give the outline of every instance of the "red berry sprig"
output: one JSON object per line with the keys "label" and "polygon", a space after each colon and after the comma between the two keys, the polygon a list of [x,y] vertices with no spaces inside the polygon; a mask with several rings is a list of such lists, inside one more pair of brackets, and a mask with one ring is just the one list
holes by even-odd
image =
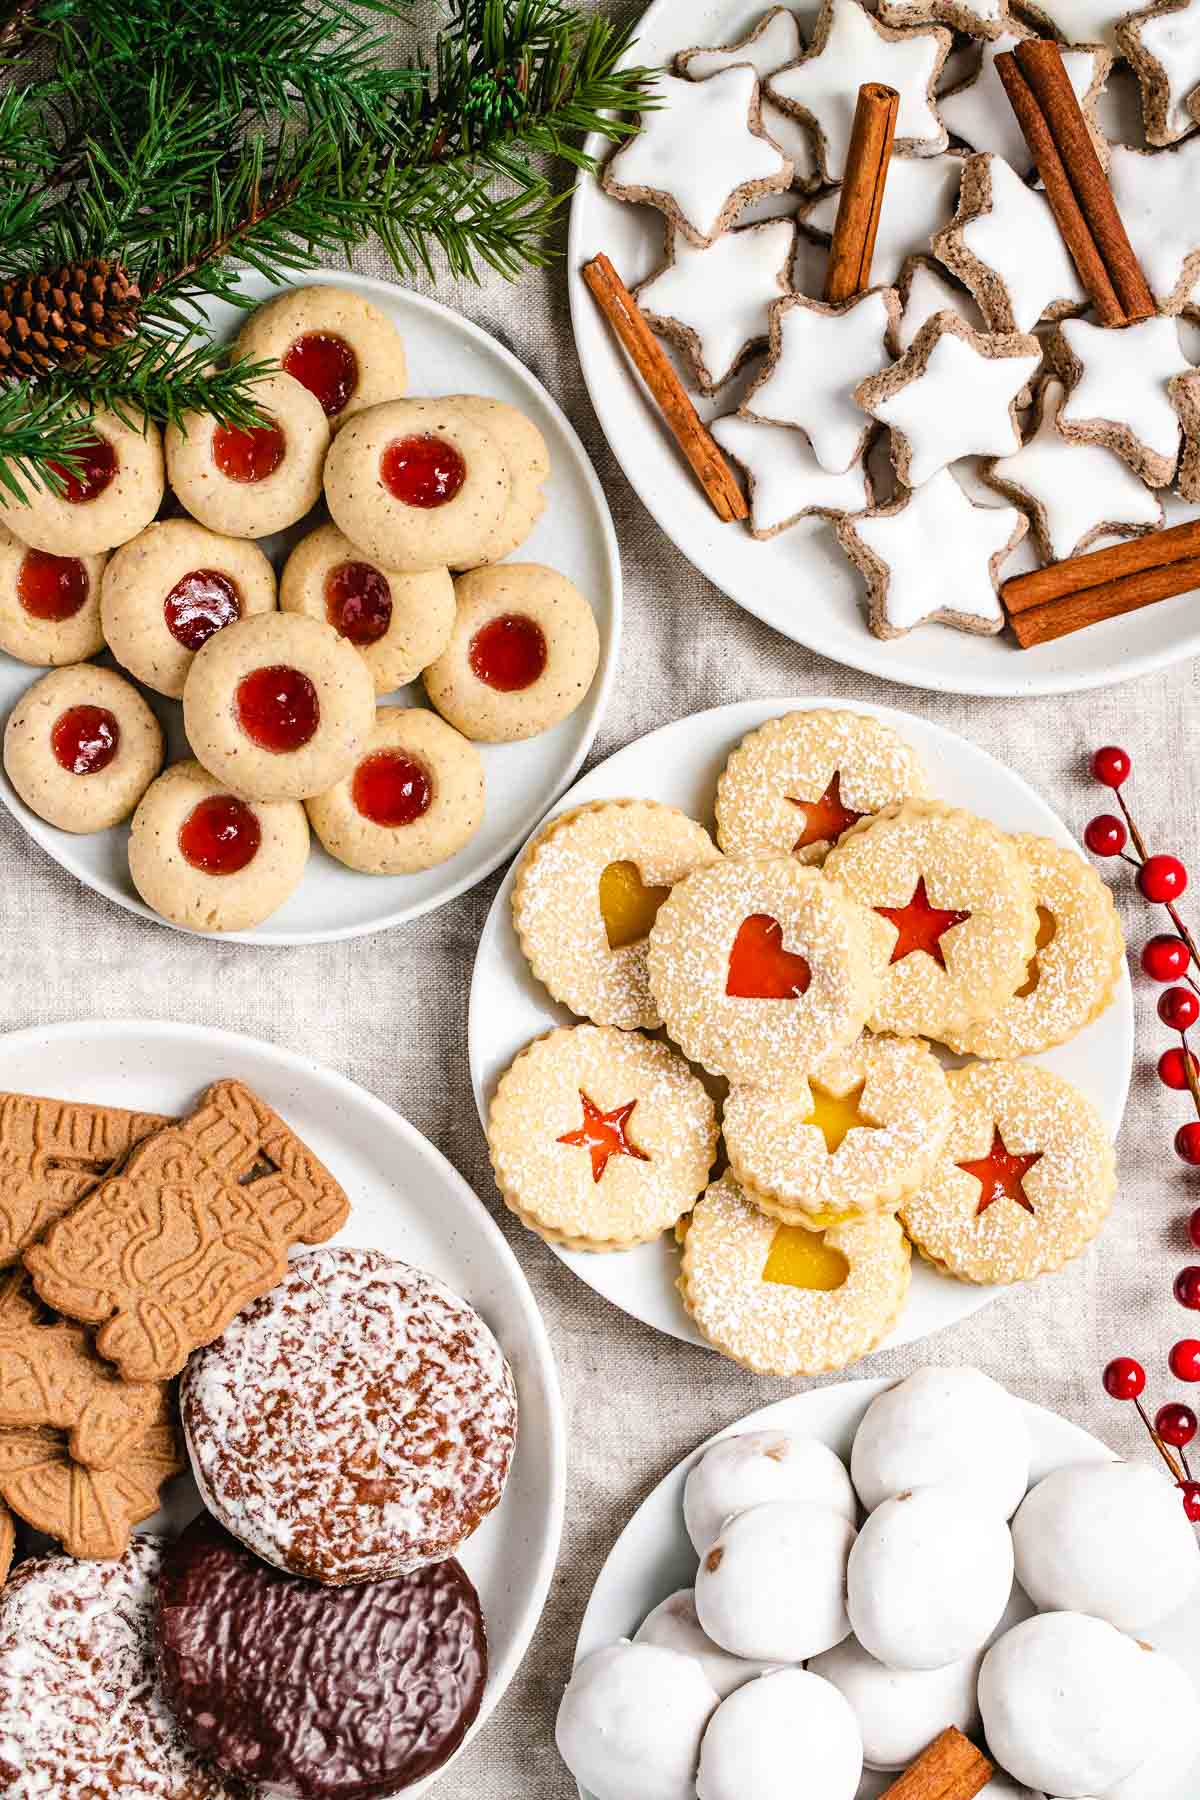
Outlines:
{"label": "red berry sprig", "polygon": [[[1123,1356],[1110,1361],[1104,1372],[1103,1381],[1106,1392],[1119,1401],[1132,1403],[1179,1490],[1186,1515],[1193,1522],[1200,1523],[1200,1482],[1193,1479],[1185,1448],[1195,1439],[1200,1423],[1193,1409],[1180,1403],[1168,1403],[1160,1408],[1152,1422],[1141,1399],[1146,1383],[1145,1369],[1134,1358]],[[1185,1340],[1174,1348],[1170,1358],[1172,1370],[1183,1380],[1200,1380],[1200,1341]],[[1195,1373],[1183,1374],[1184,1366],[1195,1369]]]}

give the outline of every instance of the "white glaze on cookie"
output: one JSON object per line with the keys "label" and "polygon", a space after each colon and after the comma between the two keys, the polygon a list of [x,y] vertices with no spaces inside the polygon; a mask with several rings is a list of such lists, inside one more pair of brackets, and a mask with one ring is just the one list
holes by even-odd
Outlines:
{"label": "white glaze on cookie", "polygon": [[[878,284],[898,282],[905,262],[913,255],[928,252],[932,235],[949,222],[955,210],[963,158],[957,153],[927,158],[895,157],[889,167],[887,187],[888,202],[883,208],[872,261],[872,279]],[[802,224],[824,239],[832,233],[839,205],[839,191],[828,192],[801,210]]]}
{"label": "white glaze on cookie", "polygon": [[893,288],[876,288],[840,305],[827,305],[798,294],[775,304],[771,310],[771,358],[742,405],[741,415],[765,423],[798,427],[806,432],[820,466],[831,472],[845,472],[861,457],[871,428],[852,398],[858,383],[887,367],[886,337],[898,318],[898,299]]}
{"label": "white glaze on cookie", "polygon": [[690,1471],[684,1488],[684,1523],[697,1554],[703,1556],[718,1536],[726,1520],[749,1507],[780,1499],[799,1500],[833,1509],[853,1525],[857,1519],[856,1495],[842,1460],[820,1440],[800,1438],[782,1431],[766,1429],[726,1436],[708,1449]]}
{"label": "white glaze on cookie", "polygon": [[851,1629],[844,1605],[847,1562],[856,1539],[856,1529],[845,1517],[830,1508],[795,1500],[780,1500],[756,1505],[728,1520],[703,1557],[696,1577],[695,1600],[700,1621],[706,1633],[734,1655],[786,1663],[800,1662],[841,1641]]}
{"label": "white glaze on cookie", "polygon": [[[1172,149],[1144,152],[1119,143],[1113,147],[1110,174],[1113,195],[1130,240],[1161,311],[1174,314],[1182,310],[1200,274],[1200,223],[1196,210],[1196,194],[1200,179],[1200,135]],[[1200,43],[1200,13],[1194,28]]]}
{"label": "white glaze on cookie", "polygon": [[699,1663],[707,1679],[722,1701],[744,1684],[781,1665],[735,1657],[714,1643],[700,1627],[692,1588],[675,1592],[651,1611],[634,1636],[633,1643],[655,1645],[690,1657]]}
{"label": "white glaze on cookie", "polygon": [[923,326],[939,311],[954,311],[973,329],[981,329],[983,321],[972,297],[948,278],[939,265],[928,256],[918,255],[907,259],[899,282],[902,316],[896,328],[889,336],[888,349],[897,360],[908,350]]}
{"label": "white glaze on cookie", "polygon": [[995,1507],[1006,1520],[1016,1511],[1028,1488],[1031,1448],[1029,1431],[1021,1404],[998,1382],[975,1368],[947,1366],[922,1368],[877,1396],[869,1406],[856,1433],[851,1456],[851,1474],[860,1499],[868,1512],[902,1491],[951,1479],[967,1486],[979,1502]]}
{"label": "white glaze on cookie", "polygon": [[716,1711],[703,1741],[696,1792],[699,1800],[788,1800],[796,1795],[796,1749],[802,1745],[804,1800],[853,1800],[862,1771],[861,1737],[851,1707],[833,1686],[804,1670],[787,1669],[763,1677],[742,1688]]}
{"label": "white glaze on cookie", "polygon": [[[973,151],[996,153],[1022,176],[1029,174],[1034,161],[995,67],[996,56],[1012,52],[1017,44],[1033,34],[1009,29],[983,46],[978,71],[962,84],[939,98],[939,108],[951,135],[962,139]],[[1094,105],[1104,86],[1113,61],[1110,51],[1097,47],[1064,51],[1063,61],[1072,87],[1095,137],[1103,138],[1094,119]]]}
{"label": "white glaze on cookie", "polygon": [[[702,80],[733,65],[747,63],[754,67],[763,82],[780,68],[793,62],[801,53],[804,44],[795,15],[788,6],[773,7],[747,36],[735,44],[717,47],[700,47],[682,52],[676,59],[678,72],[693,81]],[[795,184],[807,187],[817,178],[817,164],[812,135],[806,126],[763,96],[762,119],[766,130],[793,163]]]}
{"label": "white glaze on cookie", "polygon": [[729,231],[708,248],[696,249],[682,234],[669,229],[666,265],[634,291],[640,308],[657,330],[682,344],[692,359],[702,392],[715,392],[769,335],[769,306],[790,288],[790,270],[795,247],[795,225],[789,220],[774,220]]}
{"label": "white glaze on cookie", "polygon": [[981,1652],[938,1670],[892,1670],[875,1660],[853,1636],[808,1663],[809,1671],[836,1686],[853,1709],[863,1738],[864,1763],[890,1772],[908,1768],[948,1725],[970,1736],[979,1730],[979,1718],[976,1691]]}
{"label": "white glaze on cookie", "polygon": [[568,1684],[557,1714],[556,1741],[559,1754],[580,1785],[596,1800],[694,1800],[701,1739],[719,1700],[694,1658],[657,1646],[623,1641],[592,1653],[578,1663]]}
{"label": "white glaze on cookie", "polygon": [[1066,436],[1107,443],[1153,486],[1165,486],[1173,476],[1180,448],[1181,426],[1167,385],[1175,376],[1192,373],[1192,366],[1183,353],[1175,320],[1159,317],[1129,325],[1117,333],[1084,320],[1064,320],[1057,329],[1066,351],[1068,394],[1059,414],[1059,430]]}
{"label": "white glaze on cookie", "polygon": [[716,441],[746,473],[751,509],[751,535],[767,540],[807,516],[840,517],[864,511],[872,503],[873,491],[864,458],[843,473],[829,473],[816,459],[806,433],[793,427],[769,424],[732,414],[715,421],[710,429]]}
{"label": "white glaze on cookie", "polygon": [[1117,29],[1118,44],[1133,64],[1141,84],[1143,113],[1148,141],[1156,145],[1170,144],[1188,135],[1196,127],[1200,90],[1200,8],[1191,0],[1160,0],[1159,4],[1122,19]]}
{"label": "white glaze on cookie", "polygon": [[932,241],[935,252],[970,286],[991,330],[1029,332],[1042,319],[1086,306],[1087,298],[1045,195],[1029,188],[1003,158],[987,154],[970,158],[964,167],[959,210],[954,223]]}

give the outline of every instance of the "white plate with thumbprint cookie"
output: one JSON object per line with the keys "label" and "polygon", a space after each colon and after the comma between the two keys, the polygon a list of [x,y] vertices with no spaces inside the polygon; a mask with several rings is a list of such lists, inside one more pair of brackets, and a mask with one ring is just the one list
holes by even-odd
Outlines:
{"label": "white plate with thumbprint cookie", "polygon": [[[989,821],[1003,833],[1030,833],[1082,854],[1063,822],[1022,776],[970,741],[917,716],[879,705],[859,704],[849,711],[831,700],[807,697],[739,702],[674,722],[629,745],[593,769],[564,796],[555,814],[611,800],[635,798],[667,804],[713,832],[718,779],[738,744],[772,719],[828,709],[843,721],[858,713],[891,729],[915,756],[929,797]],[[555,1028],[579,1023],[579,1017],[552,999],[530,967],[514,929],[512,901],[519,860],[497,894],[480,940],[473,977],[469,1019],[469,1061],[477,1109],[486,1131],[497,1086],[521,1050]],[[592,1288],[633,1317],[687,1343],[704,1343],[676,1288],[682,1263],[674,1231],[632,1248],[608,1253],[551,1245],[566,1264]],[[1122,961],[1110,1002],[1093,1023],[1033,1060],[1077,1088],[1094,1109],[1097,1130],[1114,1140],[1123,1114],[1132,1067],[1133,1033],[1132,992]],[[907,1299],[892,1329],[874,1348],[915,1342],[976,1312],[1006,1288],[974,1279],[949,1279],[914,1251]],[[967,1061],[934,1047],[947,1065]],[[637,1140],[637,1112],[631,1119],[631,1139]]]}

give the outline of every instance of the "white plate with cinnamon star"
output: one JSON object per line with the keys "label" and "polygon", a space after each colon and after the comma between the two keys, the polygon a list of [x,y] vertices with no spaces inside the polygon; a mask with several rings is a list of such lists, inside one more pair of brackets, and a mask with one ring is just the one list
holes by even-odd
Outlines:
{"label": "white plate with cinnamon star", "polygon": [[469,1055],[473,1087],[503,1201],[598,1293],[659,1331],[713,1348],[753,1371],[793,1377],[846,1367],[882,1345],[914,1341],[973,1312],[1010,1284],[1050,1277],[1088,1249],[1115,1200],[1113,1144],[1125,1103],[1132,1061],[1132,998],[1113,898],[1062,822],[1022,778],[966,739],[895,709],[808,698],[737,703],[673,723],[620,751],[574,786],[527,845],[498,893],[480,940],[470,996]]}
{"label": "white plate with cinnamon star", "polygon": [[1111,684],[1198,653],[1193,597],[1200,538],[1200,340],[1196,333],[1200,238],[1187,196],[1198,158],[1173,37],[1177,13],[1080,40],[1074,8],[820,2],[798,10],[727,0],[654,0],[640,21],[636,59],[660,70],[659,104],[575,191],[569,247],[571,314],[585,380],[610,445],[643,502],[683,554],[730,597],[786,635],[838,661],[903,683],[966,693],[1033,695]]}

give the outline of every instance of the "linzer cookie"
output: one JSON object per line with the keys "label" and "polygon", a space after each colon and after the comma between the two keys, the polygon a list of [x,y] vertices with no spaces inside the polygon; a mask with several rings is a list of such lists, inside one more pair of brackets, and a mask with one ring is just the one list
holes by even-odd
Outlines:
{"label": "linzer cookie", "polygon": [[13,1093],[0,1094],[0,1268],[10,1266],[52,1223],[70,1211],[140,1140],[172,1123],[164,1116]]}
{"label": "linzer cookie", "polygon": [[333,1178],[273,1111],[238,1081],[214,1083],[189,1118],[156,1132],[25,1256],[40,1298],[63,1314],[100,1327],[96,1347],[131,1381],[165,1380],[181,1371],[191,1351],[211,1341],[244,1306],[277,1283],[284,1273],[291,1244],[323,1242],[345,1223],[350,1205]]}
{"label": "linzer cookie", "polygon": [[160,1417],[138,1441],[125,1450],[118,1467],[92,1470],[72,1460],[65,1436],[48,1428],[0,1430],[0,1498],[28,1525],[60,1542],[69,1555],[82,1560],[119,1558],[129,1545],[133,1527],[159,1510],[161,1488],[187,1466],[164,1396],[160,1394]]}

